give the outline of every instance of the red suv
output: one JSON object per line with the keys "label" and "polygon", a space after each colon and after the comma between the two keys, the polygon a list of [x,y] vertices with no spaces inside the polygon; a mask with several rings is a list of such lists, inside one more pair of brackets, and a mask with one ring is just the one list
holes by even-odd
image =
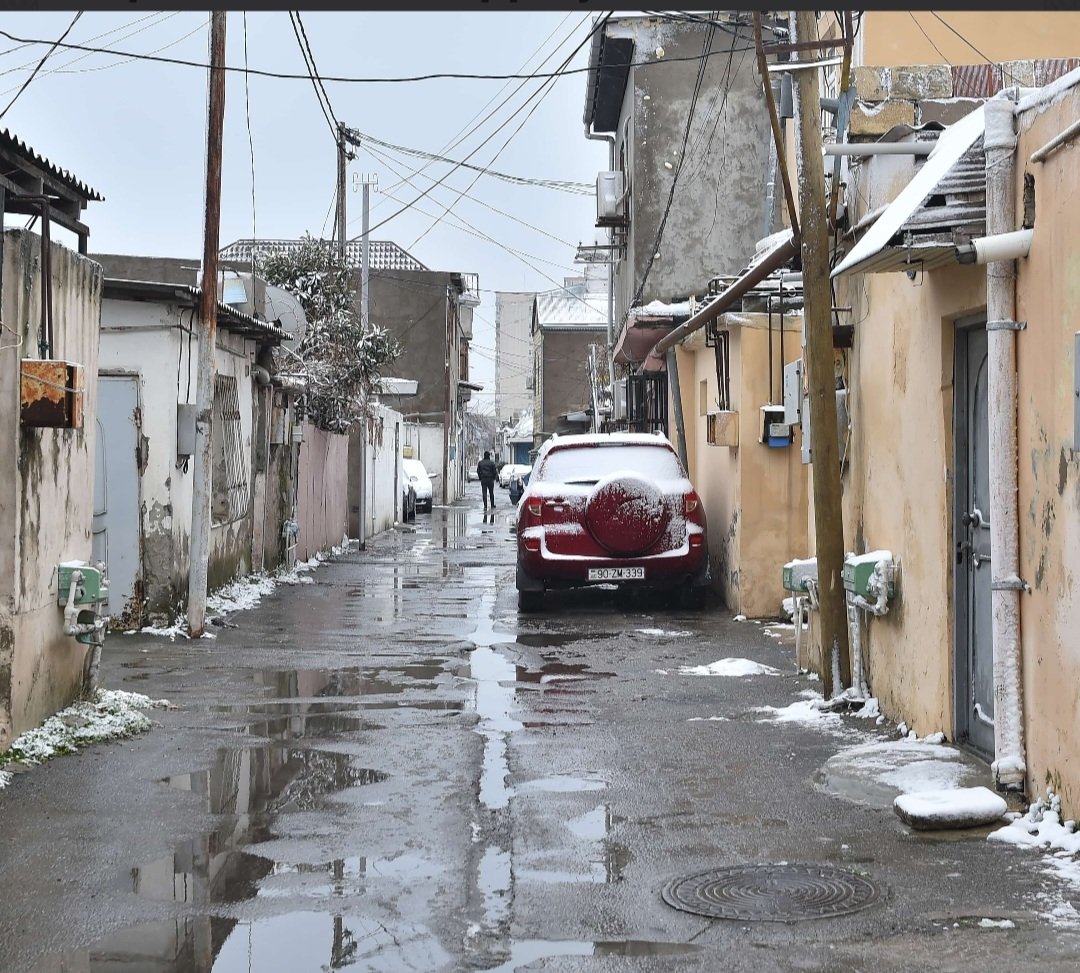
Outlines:
{"label": "red suv", "polygon": [[684,607],[701,607],[710,580],[705,519],[702,505],[670,443],[663,436],[640,434],[563,435],[546,441],[536,459],[528,486],[518,505],[517,536],[517,586],[521,611],[540,610],[545,589],[605,584],[664,589],[678,596]]}

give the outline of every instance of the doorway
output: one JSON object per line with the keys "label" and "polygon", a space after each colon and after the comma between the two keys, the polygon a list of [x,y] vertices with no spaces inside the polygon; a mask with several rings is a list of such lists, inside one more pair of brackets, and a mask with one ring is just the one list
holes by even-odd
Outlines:
{"label": "doorway", "polygon": [[956,739],[990,760],[994,754],[994,701],[989,483],[989,451],[987,337],[985,318],[960,320],[957,324],[955,342],[954,389],[955,496],[953,523],[954,557],[955,652],[954,665]]}

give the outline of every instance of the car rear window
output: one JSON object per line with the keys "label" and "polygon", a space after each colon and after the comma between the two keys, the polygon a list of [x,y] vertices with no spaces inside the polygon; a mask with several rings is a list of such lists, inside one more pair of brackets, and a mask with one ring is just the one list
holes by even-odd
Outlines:
{"label": "car rear window", "polygon": [[685,475],[674,452],[665,446],[620,445],[592,445],[555,449],[549,452],[533,477],[534,481],[590,484],[614,473],[629,470],[643,474],[656,481],[683,479]]}

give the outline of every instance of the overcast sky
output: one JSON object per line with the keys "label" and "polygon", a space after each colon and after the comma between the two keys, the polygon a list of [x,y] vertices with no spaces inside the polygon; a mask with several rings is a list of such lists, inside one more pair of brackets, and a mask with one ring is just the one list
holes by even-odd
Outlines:
{"label": "overcast sky", "polygon": [[[201,258],[207,87],[206,69],[57,48],[0,122],[56,165],[68,170],[106,197],[86,209],[91,251]],[[462,159],[490,136],[469,162],[515,176],[590,184],[607,164],[607,144],[584,139],[582,119],[586,74],[560,77],[541,98],[542,80],[514,81],[456,79],[390,84],[325,83],[335,117],[353,129],[397,145]],[[444,211],[478,174],[459,168],[434,192],[371,234],[398,243],[431,269],[478,273],[484,299],[476,314],[471,377],[486,387],[479,397],[490,412],[494,388],[494,290],[547,290],[581,269],[573,264],[577,242],[594,242],[594,197],[482,176],[446,217]],[[249,76],[250,147],[243,74],[229,74],[226,94],[221,245],[246,237],[330,236],[336,160],[334,139],[309,80]],[[320,76],[383,78],[442,72],[492,74],[555,70],[589,34],[595,14],[584,12],[331,13],[300,12]],[[207,63],[208,13],[87,12],[74,25],[64,42]],[[379,192],[372,195],[372,226],[392,214],[451,168],[425,160],[375,147],[381,158],[364,148],[348,166],[350,234],[360,235],[361,194],[353,179],[377,173]],[[287,11],[247,13],[247,64],[253,69],[305,75],[305,64]],[[24,45],[0,35],[0,110],[14,97],[49,45]],[[72,23],[75,12],[11,12],[0,18],[0,29],[19,38],[57,40]],[[245,14],[231,11],[227,18],[227,64],[245,65]],[[447,147],[495,108],[497,112],[456,147]],[[585,43],[568,68],[584,68],[589,50]]]}

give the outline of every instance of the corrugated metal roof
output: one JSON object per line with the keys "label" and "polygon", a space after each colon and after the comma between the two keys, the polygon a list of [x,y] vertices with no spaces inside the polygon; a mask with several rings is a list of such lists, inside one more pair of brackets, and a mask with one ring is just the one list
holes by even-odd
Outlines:
{"label": "corrugated metal roof", "polygon": [[[373,241],[369,242],[369,266],[372,271],[386,270],[425,271],[430,270],[409,253],[392,241]],[[236,241],[219,251],[220,259],[235,261],[250,261],[253,249],[264,255],[290,251],[299,248],[304,241],[297,239],[249,239]],[[362,240],[346,241],[346,258],[350,266],[358,268],[362,266]],[[335,246],[334,241],[321,241],[329,247]]]}
{"label": "corrugated metal roof", "polygon": [[103,201],[104,197],[80,180],[68,170],[61,169],[39,154],[30,146],[5,128],[0,133],[0,151],[6,149],[45,170],[56,180],[86,201]]}
{"label": "corrugated metal roof", "polygon": [[[181,300],[189,307],[197,307],[201,299],[201,289],[192,286],[149,281],[137,281],[115,278],[105,278],[103,285],[103,297],[116,299],[170,301]],[[292,336],[276,324],[255,318],[218,300],[218,318],[221,325],[234,332],[279,340],[292,340]]]}
{"label": "corrugated metal roof", "polygon": [[561,288],[536,294],[535,315],[537,324],[542,328],[563,327],[606,327],[608,319],[608,298],[606,294],[601,294]]}
{"label": "corrugated metal roof", "polygon": [[833,278],[843,273],[888,272],[914,269],[931,270],[954,261],[956,244],[985,233],[985,157],[982,144],[985,109],[981,106],[942,132],[934,149],[907,185],[833,271]]}

